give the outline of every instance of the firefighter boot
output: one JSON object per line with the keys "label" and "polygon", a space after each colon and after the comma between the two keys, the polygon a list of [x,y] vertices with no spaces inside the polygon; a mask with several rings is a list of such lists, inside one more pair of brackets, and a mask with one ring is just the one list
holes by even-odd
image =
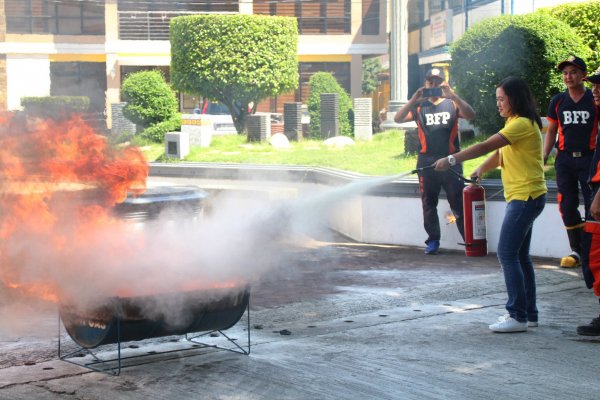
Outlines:
{"label": "firefighter boot", "polygon": [[572,250],[571,254],[567,256],[562,258],[560,263],[560,267],[565,268],[575,268],[581,265],[580,261],[581,247],[582,227],[578,227],[576,228],[567,230],[568,237],[570,246]]}
{"label": "firefighter boot", "polygon": [[579,335],[588,336],[600,336],[600,316],[598,317],[593,319],[590,323],[585,325],[581,325],[577,327],[577,332]]}

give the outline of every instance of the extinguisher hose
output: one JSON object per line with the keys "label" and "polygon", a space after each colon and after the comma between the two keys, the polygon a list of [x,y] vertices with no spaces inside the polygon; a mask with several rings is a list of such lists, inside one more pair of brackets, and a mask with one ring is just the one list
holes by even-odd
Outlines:
{"label": "extinguisher hose", "polygon": [[477,184],[479,183],[479,179],[477,176],[475,179],[471,179],[467,178],[458,172],[451,168],[448,170],[451,172],[464,182],[473,184]]}
{"label": "extinguisher hose", "polygon": [[[479,178],[471,179],[467,178],[458,172],[451,168],[448,170],[455,175],[460,179],[465,182],[474,184],[479,183]],[[433,164],[428,166],[417,168],[411,171],[410,174],[420,173],[426,170],[432,169],[435,168],[435,164]]]}

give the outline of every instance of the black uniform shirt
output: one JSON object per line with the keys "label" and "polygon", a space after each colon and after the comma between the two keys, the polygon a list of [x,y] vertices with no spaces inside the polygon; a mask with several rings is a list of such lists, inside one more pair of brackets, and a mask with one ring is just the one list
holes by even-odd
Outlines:
{"label": "black uniform shirt", "polygon": [[436,105],[427,100],[420,104],[413,112],[418,128],[418,133],[421,146],[421,154],[433,155],[442,157],[460,151],[458,132],[458,121],[460,114],[456,105],[449,99],[443,99],[443,101]]}

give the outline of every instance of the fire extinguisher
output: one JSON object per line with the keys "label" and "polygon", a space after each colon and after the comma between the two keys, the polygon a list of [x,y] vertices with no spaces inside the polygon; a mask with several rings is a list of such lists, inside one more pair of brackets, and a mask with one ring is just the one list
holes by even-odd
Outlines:
{"label": "fire extinguisher", "polygon": [[485,191],[483,187],[478,184],[477,180],[469,180],[465,179],[465,181],[471,183],[463,189],[463,203],[464,221],[465,247],[466,256],[472,257],[487,256],[486,224],[485,207]]}

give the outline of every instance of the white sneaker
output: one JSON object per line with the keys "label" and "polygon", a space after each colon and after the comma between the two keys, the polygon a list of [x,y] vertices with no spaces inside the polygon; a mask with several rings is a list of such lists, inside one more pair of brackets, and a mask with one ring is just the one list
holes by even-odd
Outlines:
{"label": "white sneaker", "polygon": [[509,316],[507,319],[505,315],[500,321],[500,319],[495,324],[489,325],[489,329],[495,332],[500,332],[504,333],[513,332],[522,332],[527,331],[528,323],[526,322],[520,322]]}
{"label": "white sneaker", "polygon": [[[539,325],[537,321],[528,321],[527,326],[530,327],[538,327]],[[498,322],[504,321],[509,318],[510,318],[510,314],[506,314],[498,318]]]}

